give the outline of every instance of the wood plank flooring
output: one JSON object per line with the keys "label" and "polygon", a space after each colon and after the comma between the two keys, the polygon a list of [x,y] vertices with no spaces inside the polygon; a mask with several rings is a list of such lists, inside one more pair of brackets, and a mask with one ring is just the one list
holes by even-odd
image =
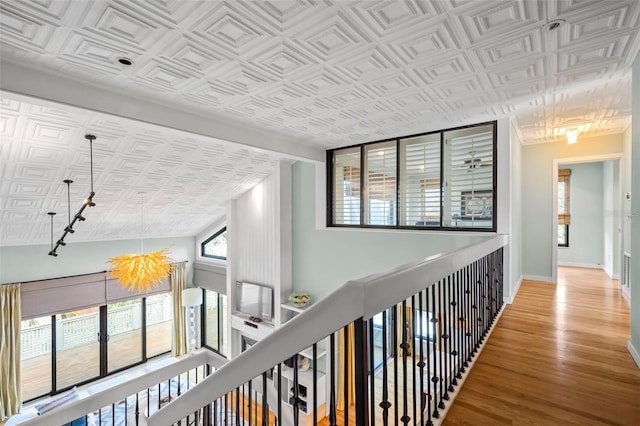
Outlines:
{"label": "wood plank flooring", "polygon": [[577,268],[559,268],[558,285],[524,280],[514,303],[507,307],[444,421],[448,425],[526,424],[557,425],[575,424],[586,425],[614,424],[623,425],[640,425],[640,371],[626,349],[630,333],[629,302],[620,294],[617,281],[610,280],[602,270]]}
{"label": "wood plank flooring", "polygon": [[[444,425],[640,425],[640,371],[626,349],[630,333],[629,303],[621,294],[616,280],[610,280],[602,270],[578,268],[559,268],[558,285],[524,280],[513,305],[507,306],[447,415],[443,421]],[[356,424],[352,408],[349,412],[349,424]],[[344,424],[342,412],[338,412],[338,425]],[[326,417],[318,423],[324,426],[330,424]],[[375,424],[382,424],[378,417]]]}

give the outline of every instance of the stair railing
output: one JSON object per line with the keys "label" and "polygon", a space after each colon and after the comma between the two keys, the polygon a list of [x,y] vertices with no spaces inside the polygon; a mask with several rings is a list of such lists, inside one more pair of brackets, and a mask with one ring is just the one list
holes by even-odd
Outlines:
{"label": "stair railing", "polygon": [[[330,425],[349,424],[351,412],[357,426],[394,423],[430,425],[438,421],[449,406],[448,402],[461,383],[466,372],[501,311],[503,304],[503,248],[507,243],[507,236],[500,235],[446,254],[440,254],[381,273],[348,282],[223,366],[197,385],[197,389],[170,403],[148,419],[148,426],[165,426],[171,424],[191,424],[184,418],[199,411],[204,425],[263,425],[316,424],[328,413]],[[325,371],[327,379],[327,406],[321,412],[317,400],[323,390],[318,385],[318,342],[328,340],[329,371]],[[311,347],[313,382],[310,389],[301,386],[297,354]],[[294,381],[291,388],[283,389],[284,373],[289,367]],[[380,369],[376,370],[376,352],[383,360]],[[303,391],[312,395],[313,401],[304,401]]]}

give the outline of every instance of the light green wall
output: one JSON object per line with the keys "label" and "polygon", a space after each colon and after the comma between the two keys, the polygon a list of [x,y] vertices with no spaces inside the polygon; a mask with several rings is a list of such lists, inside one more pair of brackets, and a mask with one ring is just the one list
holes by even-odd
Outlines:
{"label": "light green wall", "polygon": [[293,291],[309,291],[314,299],[321,298],[349,280],[359,278],[426,257],[433,254],[447,251],[488,238],[491,234],[478,236],[464,235],[451,232],[445,235],[422,231],[408,232],[380,230],[315,229],[315,166],[308,163],[298,162],[293,165],[292,176],[293,222]]}
{"label": "light green wall", "polygon": [[559,168],[571,168],[570,185],[570,206],[571,222],[569,226],[569,247],[558,247],[558,264],[567,264],[575,266],[602,266],[603,262],[604,242],[604,216],[603,183],[603,162],[594,162],[565,165],[560,165]]}
{"label": "light green wall", "polygon": [[567,159],[610,154],[622,152],[622,134],[588,138],[579,137],[578,143],[573,145],[562,142],[537,144],[524,146],[522,150],[522,196],[523,250],[522,254],[523,264],[523,274],[527,277],[534,277],[551,279],[553,275],[552,270],[553,206],[553,159]]}
{"label": "light green wall", "polygon": [[[107,270],[109,266],[106,262],[110,258],[130,253],[140,253],[140,240],[125,240],[121,241],[89,242],[83,243],[69,243],[64,247],[59,248],[57,257],[48,256],[50,245],[44,245],[0,247],[0,283],[4,284],[93,273]],[[191,283],[193,264],[195,253],[195,241],[191,236],[181,238],[153,239],[144,239],[144,252],[149,253],[169,246],[170,256],[174,261],[181,261],[188,260],[187,269],[187,281]]]}
{"label": "light green wall", "polygon": [[[624,157],[622,162],[623,164],[623,178],[622,191],[624,211],[624,234],[623,238],[624,250],[626,252],[630,252],[631,237],[631,224],[630,220],[631,210],[631,200],[630,196],[631,192],[632,156],[632,126],[629,126],[623,135],[623,141]],[[629,198],[626,197],[628,193]]]}
{"label": "light green wall", "polygon": [[522,148],[521,141],[514,125],[512,123],[510,136],[511,144],[511,179],[510,220],[510,240],[509,244],[510,256],[509,258],[510,262],[509,268],[511,280],[511,284],[505,288],[505,296],[512,300],[515,296],[523,274],[522,267],[522,193],[521,189],[522,183],[522,171],[520,165],[522,161]]}
{"label": "light green wall", "polygon": [[633,74],[632,93],[634,94],[632,102],[632,179],[631,234],[630,239],[631,265],[631,321],[632,325],[631,334],[631,341],[636,351],[640,353],[640,54],[635,59],[633,66]]}

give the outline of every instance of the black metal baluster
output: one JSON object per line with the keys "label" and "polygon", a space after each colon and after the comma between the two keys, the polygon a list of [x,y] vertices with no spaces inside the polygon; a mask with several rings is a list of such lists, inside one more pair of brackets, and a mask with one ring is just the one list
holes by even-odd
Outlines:
{"label": "black metal baluster", "polygon": [[383,369],[382,374],[383,375],[382,382],[382,400],[379,405],[382,409],[382,416],[383,426],[388,426],[388,419],[390,404],[388,400],[388,383],[387,360],[387,332],[388,334],[387,325],[387,310],[382,311],[382,359],[383,357],[382,366]]}
{"label": "black metal baluster", "polygon": [[450,354],[449,339],[449,334],[450,330],[449,328],[448,305],[447,290],[450,284],[449,277],[447,277],[442,280],[442,285],[439,284],[440,300],[441,318],[440,326],[442,334],[442,351],[443,355],[440,363],[443,364],[443,374],[441,378],[443,389],[443,399],[449,401],[449,387],[448,382],[450,378],[449,361]]}
{"label": "black metal baluster", "polygon": [[267,371],[262,374],[263,385],[262,388],[262,426],[267,426],[268,424],[269,411],[267,395]]}
{"label": "black metal baluster", "polygon": [[298,370],[298,356],[294,354],[293,361],[293,402],[294,400],[293,407],[294,425],[297,426],[299,423],[299,393]]}
{"label": "black metal baluster", "polygon": [[[241,409],[240,408],[240,389],[239,387],[235,390],[236,410],[236,426],[240,426]],[[242,417],[244,421],[244,406],[242,409]]]}
{"label": "black metal baluster", "polygon": [[344,411],[343,412],[343,425],[348,426],[349,424],[349,381],[348,377],[351,373],[348,368],[349,364],[349,358],[348,354],[349,350],[349,335],[348,326],[343,327],[343,370],[344,374],[343,387]]}
{"label": "black metal baluster", "polygon": [[[366,331],[364,322],[362,317],[354,321],[354,358],[355,410],[355,419],[356,426],[364,426],[369,425],[367,405],[367,364],[366,341]],[[348,418],[348,411],[345,411],[345,414]]]}
{"label": "black metal baluster", "polygon": [[111,403],[112,407],[111,406],[112,410],[111,412],[112,418],[112,425],[115,425],[115,403]]}
{"label": "black metal baluster", "polygon": [[318,385],[317,370],[317,364],[318,366],[317,357],[317,343],[312,344],[312,361],[313,365],[312,374],[312,396],[313,424],[317,425],[318,421],[317,408],[318,408],[317,397],[318,390],[317,385]]}
{"label": "black metal baluster", "polygon": [[335,393],[336,385],[335,380],[336,376],[335,353],[335,333],[330,334],[330,409],[329,418],[330,426],[337,426],[336,405],[336,391]]}
{"label": "black metal baluster", "polygon": [[456,333],[457,337],[457,370],[456,379],[461,379],[464,367],[463,362],[464,353],[463,351],[464,329],[464,320],[462,312],[463,300],[463,289],[462,291],[463,273],[462,269],[456,272],[456,284],[455,288],[456,296],[456,303],[455,310],[457,321]]}
{"label": "black metal baluster", "polygon": [[[213,403],[213,426],[217,426],[218,412],[218,405],[217,400],[214,400]],[[206,426],[207,422],[204,420],[206,419],[203,419],[203,422]]]}
{"label": "black metal baluster", "polygon": [[438,400],[441,396],[437,394],[438,383],[439,379],[437,375],[437,366],[439,362],[439,357],[437,353],[436,343],[439,338],[439,335],[437,331],[437,320],[438,322],[436,304],[436,286],[435,283],[431,287],[432,293],[431,297],[432,307],[432,319],[431,317],[433,337],[432,344],[433,362],[433,377],[430,379],[433,383],[434,400],[433,409],[433,417],[438,418],[440,417],[438,409]]}
{"label": "black metal baluster", "polygon": [[417,400],[419,400],[419,391],[417,388],[417,384],[416,369],[417,367],[415,341],[416,342],[415,334],[416,327],[415,322],[416,318],[415,311],[415,294],[411,298],[411,328],[409,332],[409,341],[411,344],[412,366],[411,370],[412,374],[412,398],[413,402],[412,409],[412,417],[414,420],[414,425],[416,424],[417,416]]}
{"label": "black metal baluster", "polygon": [[[369,382],[369,406],[370,410],[369,417],[371,426],[375,426],[375,365],[374,342],[374,332],[373,321],[374,323],[373,317],[367,321],[368,329],[368,340],[369,362],[369,368],[370,372],[369,377],[370,381]],[[318,423],[314,421],[314,425]]]}
{"label": "black metal baluster", "polygon": [[225,402],[224,407],[224,422],[225,426],[228,426],[228,421],[229,405],[230,407],[229,400],[229,395],[227,392],[224,397]]}
{"label": "black metal baluster", "polygon": [[429,306],[429,290],[428,286],[425,290],[425,310],[427,317],[427,328],[426,332],[427,340],[427,358],[426,362],[427,372],[427,384],[426,401],[425,400],[428,416],[427,425],[429,426],[433,425],[432,416],[433,416],[432,403],[434,396],[432,390],[431,363],[432,365],[433,355],[431,351],[431,346],[432,340],[430,331],[432,327],[429,317],[430,317]]}
{"label": "black metal baluster", "polygon": [[135,417],[135,422],[136,426],[139,424],[140,407],[139,406],[139,392],[137,392],[136,395]]}
{"label": "black metal baluster", "polygon": [[398,326],[398,305],[394,305],[391,317],[392,321],[392,333],[393,351],[394,387],[394,425],[398,426],[398,422],[399,418],[398,413],[399,406],[398,383],[398,338],[397,332]]}
{"label": "black metal baluster", "polygon": [[162,384],[158,383],[158,398],[157,409],[160,410],[161,392],[161,385]]}
{"label": "black metal baluster", "polygon": [[447,329],[448,339],[448,352],[447,356],[449,361],[449,366],[447,370],[448,384],[448,392],[455,392],[453,380],[455,379],[455,352],[454,329],[455,319],[452,305],[454,296],[453,291],[455,273],[447,277],[447,301],[446,306],[448,313]]}
{"label": "black metal baluster", "polygon": [[248,405],[245,403],[247,399],[247,397],[243,392],[243,413],[245,409],[245,406],[247,406],[248,413],[249,425],[251,425],[252,415],[252,397],[253,393],[252,388],[252,380],[249,380],[248,385]]}
{"label": "black metal baluster", "polygon": [[277,407],[277,417],[276,421],[278,426],[282,426],[282,363],[277,364],[277,394],[278,398]]}
{"label": "black metal baluster", "polygon": [[424,411],[425,407],[422,400],[424,393],[424,347],[423,349],[424,344],[423,340],[425,334],[423,316],[425,313],[423,309],[423,291],[418,292],[418,309],[420,314],[419,329],[420,338],[418,339],[419,345],[419,362],[416,364],[419,369],[419,387],[417,396],[420,409],[420,425],[424,426]]}
{"label": "black metal baluster", "polygon": [[402,370],[403,374],[402,379],[403,398],[402,405],[402,412],[403,414],[400,420],[406,425],[410,422],[410,418],[408,415],[408,372],[408,352],[410,347],[408,339],[408,324],[406,312],[406,300],[404,300],[401,305],[402,309],[401,316],[402,321],[401,326],[402,333],[401,336],[402,342],[400,346],[402,350]]}
{"label": "black metal baluster", "polygon": [[470,284],[472,281],[471,268],[470,264],[465,267],[465,285],[464,283],[465,291],[464,299],[465,313],[465,359],[464,366],[468,367],[471,360],[472,324],[471,305],[471,293]]}
{"label": "black metal baluster", "polygon": [[444,400],[444,395],[446,391],[444,387],[444,372],[443,359],[445,355],[444,351],[443,324],[444,319],[442,306],[443,306],[442,280],[439,280],[437,284],[437,293],[438,297],[436,301],[436,308],[438,312],[437,319],[437,324],[439,348],[437,360],[439,376],[438,378],[439,392],[439,409],[445,409]]}

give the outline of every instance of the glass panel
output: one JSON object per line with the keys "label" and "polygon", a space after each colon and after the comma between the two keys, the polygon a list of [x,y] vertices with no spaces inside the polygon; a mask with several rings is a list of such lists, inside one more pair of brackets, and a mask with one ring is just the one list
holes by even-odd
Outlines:
{"label": "glass panel", "polygon": [[493,172],[494,168],[493,149],[493,124],[445,132],[445,197],[444,226],[451,227],[464,227],[487,228],[493,227]]}
{"label": "glass panel", "polygon": [[164,293],[147,297],[146,304],[146,321],[147,329],[146,333],[147,355],[148,358],[171,351],[172,347],[172,337],[173,317],[171,293]]}
{"label": "glass panel", "polygon": [[365,156],[365,167],[366,175],[364,201],[366,207],[365,212],[365,224],[370,225],[395,226],[397,224],[396,219],[396,188],[397,164],[396,141],[386,142],[366,145],[364,148]]}
{"label": "glass panel", "polygon": [[114,303],[107,306],[107,326],[109,338],[107,344],[108,350],[107,363],[109,372],[123,368],[142,361],[142,299],[136,299],[127,301]]}
{"label": "glass panel", "polygon": [[217,233],[211,238],[203,243],[202,252],[203,256],[227,260],[227,231],[225,226],[222,230]]}
{"label": "glass panel", "polygon": [[205,344],[209,347],[221,353],[224,353],[226,340],[226,296],[206,289],[205,306],[205,317],[206,325]]}
{"label": "glass panel", "polygon": [[401,200],[401,226],[440,226],[441,220],[441,199],[440,166],[441,157],[440,148],[440,133],[400,140],[401,164],[402,169],[400,190]]}
{"label": "glass panel", "polygon": [[360,224],[360,147],[357,147],[334,151],[333,156],[333,195],[332,218],[333,224],[345,224],[356,225]]}
{"label": "glass panel", "polygon": [[51,316],[36,318],[22,321],[21,326],[21,360],[22,400],[26,401],[49,393],[52,389],[51,376],[52,343]]}
{"label": "glass panel", "polygon": [[558,225],[558,246],[567,247],[569,246],[568,235],[568,231],[569,225]]}
{"label": "glass panel", "polygon": [[98,340],[98,336],[100,329],[100,320],[99,307],[85,309],[56,315],[56,389],[60,390],[96,377],[100,376],[100,344]]}
{"label": "glass panel", "polygon": [[[373,322],[373,342],[374,364],[374,371],[382,366],[384,361],[383,356],[383,313],[379,313],[372,318]],[[387,360],[393,356],[393,344],[391,340],[391,314],[389,310],[387,310],[386,319],[386,348]]]}

